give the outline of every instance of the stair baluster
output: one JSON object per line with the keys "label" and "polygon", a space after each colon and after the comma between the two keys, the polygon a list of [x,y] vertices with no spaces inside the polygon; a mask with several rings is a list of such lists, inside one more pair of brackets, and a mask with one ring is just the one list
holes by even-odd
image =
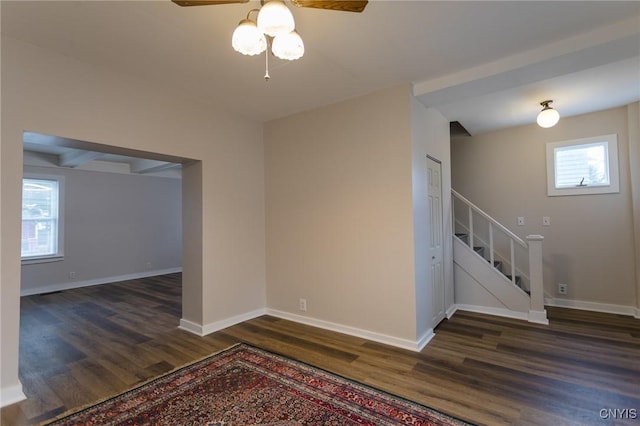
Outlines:
{"label": "stair baluster", "polygon": [[[454,224],[463,229],[465,233],[458,233],[457,228],[453,234],[478,255],[489,261],[489,266],[500,272],[515,286],[526,292],[530,297],[529,321],[548,324],[544,307],[544,292],[542,276],[542,243],[543,237],[539,235],[527,235],[528,244],[508,229],[457,192],[452,189],[453,203],[452,209]],[[496,250],[495,231],[508,239],[508,257],[501,254]],[[525,250],[528,254],[525,260],[528,271],[528,277],[523,269],[517,268],[516,245]],[[484,234],[484,238],[478,237],[481,227],[474,224],[474,213],[488,222],[488,235]],[[464,224],[455,207],[456,201],[463,203],[467,211],[468,223]],[[480,245],[476,247],[476,242],[485,243],[488,238],[489,260],[485,256],[485,247]],[[503,272],[503,262],[509,262],[509,274]],[[524,287],[523,274],[528,281],[528,289]],[[496,254],[500,260],[496,261]]]}

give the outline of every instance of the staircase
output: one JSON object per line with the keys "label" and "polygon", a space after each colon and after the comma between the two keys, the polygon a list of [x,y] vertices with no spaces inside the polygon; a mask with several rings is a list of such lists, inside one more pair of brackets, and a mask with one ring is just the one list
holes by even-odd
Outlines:
{"label": "staircase", "polygon": [[[503,261],[499,260],[493,260],[493,267],[498,271],[503,274],[505,278],[506,278],[519,288],[525,292],[530,296],[530,290],[524,287],[524,283],[522,278],[520,275],[516,275],[508,274],[503,271]],[[491,260],[487,258],[485,254],[486,248],[483,246],[474,246],[473,251],[488,262],[491,263]],[[469,240],[469,234],[463,233],[456,233],[455,236],[465,244],[470,247]]]}
{"label": "staircase", "polygon": [[454,274],[456,297],[456,303],[459,307],[474,310],[525,319],[531,322],[548,324],[544,303],[544,297],[542,277],[542,235],[529,235],[526,242],[454,190],[452,190],[454,225]]}

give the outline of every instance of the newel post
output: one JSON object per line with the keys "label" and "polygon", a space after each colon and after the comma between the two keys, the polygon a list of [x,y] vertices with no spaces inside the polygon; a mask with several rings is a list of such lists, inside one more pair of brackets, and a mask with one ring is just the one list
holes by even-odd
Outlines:
{"label": "newel post", "polygon": [[529,321],[544,324],[548,324],[547,314],[544,305],[543,269],[542,262],[542,242],[544,237],[540,235],[530,235],[526,237],[529,248],[529,267],[530,289],[530,300]]}

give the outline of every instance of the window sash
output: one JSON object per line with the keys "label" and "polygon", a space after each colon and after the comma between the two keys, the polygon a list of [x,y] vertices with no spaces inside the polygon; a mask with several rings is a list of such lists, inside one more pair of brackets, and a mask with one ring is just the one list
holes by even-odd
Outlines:
{"label": "window sash", "polygon": [[557,142],[546,143],[547,173],[547,196],[585,195],[615,193],[620,193],[618,154],[618,143],[616,134],[605,135]]}
{"label": "window sash", "polygon": [[565,146],[554,148],[555,188],[562,188],[592,186],[609,186],[610,180],[608,150],[608,141],[595,143]]}
{"label": "window sash", "polygon": [[25,176],[23,179],[21,257],[23,261],[56,259],[62,257],[62,226],[61,201],[63,184],[62,177],[47,177]]}

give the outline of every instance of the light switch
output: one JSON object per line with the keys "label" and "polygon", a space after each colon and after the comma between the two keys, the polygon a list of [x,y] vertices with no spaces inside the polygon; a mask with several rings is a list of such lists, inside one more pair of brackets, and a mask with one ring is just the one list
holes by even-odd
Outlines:
{"label": "light switch", "polygon": [[542,223],[543,226],[550,226],[550,217],[548,216],[543,216]]}
{"label": "light switch", "polygon": [[523,217],[517,217],[517,225],[520,226],[524,226],[525,224],[525,218]]}

